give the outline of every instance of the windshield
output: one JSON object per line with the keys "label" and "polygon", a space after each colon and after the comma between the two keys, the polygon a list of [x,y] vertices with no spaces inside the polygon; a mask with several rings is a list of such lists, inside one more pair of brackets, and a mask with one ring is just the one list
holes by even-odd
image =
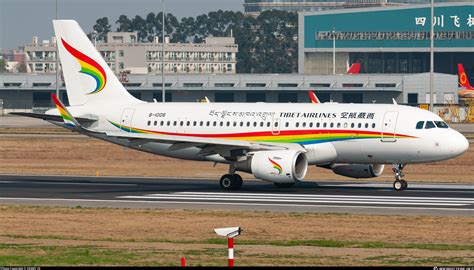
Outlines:
{"label": "windshield", "polygon": [[435,121],[436,126],[439,128],[449,128],[447,124],[445,122],[441,121]]}
{"label": "windshield", "polygon": [[427,121],[425,127],[425,129],[429,129],[434,128],[436,127],[434,123],[431,121]]}

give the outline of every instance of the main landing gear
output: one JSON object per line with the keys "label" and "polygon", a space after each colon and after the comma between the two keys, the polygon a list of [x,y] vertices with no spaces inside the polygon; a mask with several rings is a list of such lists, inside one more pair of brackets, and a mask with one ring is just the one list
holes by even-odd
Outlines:
{"label": "main landing gear", "polygon": [[223,190],[240,190],[243,184],[243,181],[241,176],[237,174],[226,174],[222,176],[220,180],[220,185]]}
{"label": "main landing gear", "polygon": [[393,164],[392,167],[393,172],[395,173],[395,180],[393,184],[393,188],[397,191],[399,191],[406,190],[408,185],[406,181],[402,179],[405,175],[403,174],[403,170],[405,166],[405,164]]}

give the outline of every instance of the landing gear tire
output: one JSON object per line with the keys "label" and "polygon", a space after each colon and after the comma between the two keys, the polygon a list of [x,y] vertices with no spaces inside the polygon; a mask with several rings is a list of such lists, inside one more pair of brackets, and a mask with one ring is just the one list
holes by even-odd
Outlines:
{"label": "landing gear tire", "polygon": [[222,176],[220,180],[220,185],[223,190],[237,190],[241,188],[243,183],[242,177],[240,175],[236,174],[226,174]]}
{"label": "landing gear tire", "polygon": [[295,183],[274,183],[274,186],[278,188],[288,188],[293,187]]}
{"label": "landing gear tire", "polygon": [[403,188],[404,186],[402,181],[400,180],[395,180],[393,184],[393,188],[397,191],[401,191],[405,188]]}

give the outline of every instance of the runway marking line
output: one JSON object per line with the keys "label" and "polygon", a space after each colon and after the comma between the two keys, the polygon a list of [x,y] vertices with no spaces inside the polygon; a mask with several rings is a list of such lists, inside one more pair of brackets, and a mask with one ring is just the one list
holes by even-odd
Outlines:
{"label": "runway marking line", "polygon": [[[314,194],[316,195],[308,194],[292,194],[280,193],[282,194],[276,193],[234,193],[212,192],[177,192],[173,194],[205,195],[220,195],[231,196],[235,195],[244,196],[248,195],[251,196],[277,196],[300,197],[329,197],[327,198],[336,197],[359,198],[368,198],[389,199],[393,198],[402,199],[442,199],[457,200],[459,199],[473,201],[474,203],[474,199],[468,198],[463,198],[441,197],[416,197],[408,196],[404,197],[388,196],[374,196],[352,195],[322,195]],[[158,193],[156,195],[164,195],[159,193]],[[149,194],[154,195],[156,194]]]}
{"label": "runway marking line", "polygon": [[[240,203],[210,202],[204,202],[199,204],[208,205],[229,205],[252,206],[267,206],[290,207],[302,207],[325,208],[356,208],[379,209],[390,209],[407,210],[405,209],[414,210],[430,210],[463,211],[474,211],[473,209],[459,208],[441,208],[419,207],[406,207],[402,208],[398,207],[383,206],[374,206],[336,205],[310,205],[298,204],[284,205],[286,204],[278,205],[273,204],[253,203]],[[57,201],[80,202],[98,202],[121,203],[130,203],[135,204],[139,203],[152,204],[192,204],[196,205],[196,202],[177,202],[155,201],[147,201],[125,200],[108,200],[86,199],[64,199],[56,198],[58,199],[50,198],[16,198],[0,197],[0,201],[3,200],[15,200],[19,201],[23,200],[28,201]]]}
{"label": "runway marking line", "polygon": [[408,199],[401,197],[383,198],[374,196],[374,197],[359,198],[356,196],[343,196],[345,195],[330,197],[324,197],[316,195],[309,197],[300,197],[284,195],[285,196],[247,196],[226,194],[224,195],[214,195],[200,196],[189,194],[180,194],[175,193],[171,194],[157,194],[139,195],[137,196],[133,195],[121,196],[118,198],[155,198],[170,197],[197,198],[201,199],[212,198],[220,198],[224,200],[231,198],[241,198],[246,199],[250,198],[261,199],[292,199],[296,200],[313,199],[324,200],[335,199],[347,201],[384,201],[397,202],[397,201],[404,202],[432,202],[439,203],[437,202],[452,203],[474,203],[474,200],[468,198],[466,199],[449,199],[439,198],[438,200],[432,199],[414,199],[407,197]]}
{"label": "runway marking line", "polygon": [[291,202],[314,203],[319,203],[358,204],[377,204],[382,205],[386,204],[391,205],[422,205],[445,206],[465,206],[469,204],[453,203],[434,203],[419,201],[420,202],[386,201],[362,201],[338,200],[336,198],[332,199],[313,199],[315,200],[307,199],[300,199],[296,200],[282,199],[255,198],[242,198],[220,197],[195,197],[173,196],[172,195],[168,196],[121,196],[117,198],[134,199],[167,199],[190,200],[219,201],[245,201],[268,202]]}

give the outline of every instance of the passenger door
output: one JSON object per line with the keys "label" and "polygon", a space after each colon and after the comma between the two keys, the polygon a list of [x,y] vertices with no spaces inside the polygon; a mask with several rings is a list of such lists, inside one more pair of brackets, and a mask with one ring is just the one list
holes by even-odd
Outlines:
{"label": "passenger door", "polygon": [[382,128],[382,136],[381,141],[384,142],[395,142],[396,140],[395,134],[396,130],[396,125],[398,116],[398,112],[396,111],[392,111],[390,112],[386,112],[384,116]]}

